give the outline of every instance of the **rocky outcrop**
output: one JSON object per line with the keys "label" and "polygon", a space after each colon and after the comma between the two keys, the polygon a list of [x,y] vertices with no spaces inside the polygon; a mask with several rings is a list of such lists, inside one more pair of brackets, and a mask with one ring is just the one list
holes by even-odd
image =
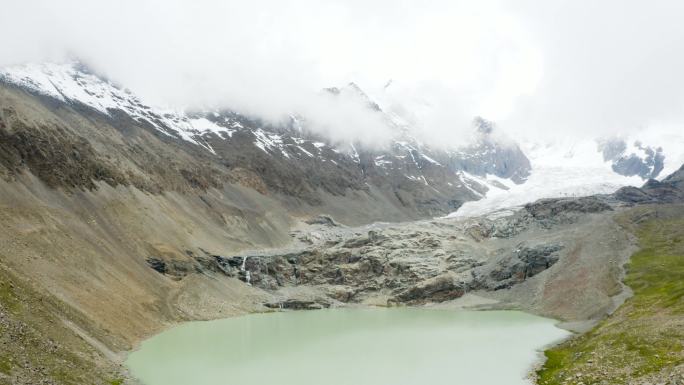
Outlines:
{"label": "rocky outcrop", "polygon": [[659,203],[677,203],[684,202],[684,165],[679,170],[660,181],[653,179],[646,182],[641,188],[633,187],[624,187],[618,190],[614,195],[616,200],[632,205],[636,204]]}
{"label": "rocky outcrop", "polygon": [[304,222],[307,224],[312,225],[316,225],[335,226],[339,226],[339,225],[331,216],[327,215],[319,215],[317,216],[309,219]]}
{"label": "rocky outcrop", "polygon": [[447,273],[420,282],[417,284],[400,293],[390,300],[390,303],[404,303],[413,304],[429,302],[441,302],[461,297],[465,294],[468,289],[469,284],[459,279],[453,274]]}
{"label": "rocky outcrop", "polygon": [[505,251],[498,257],[496,262],[488,264],[473,271],[476,283],[472,287],[498,290],[508,288],[538,274],[554,265],[559,259],[559,251],[563,249],[563,245],[557,244],[536,245],[531,247],[521,244],[512,252]]}
{"label": "rocky outcrop", "polygon": [[543,224],[549,226],[555,223],[568,223],[573,221],[579,215],[613,210],[612,206],[602,197],[594,196],[574,198],[556,198],[544,199],[524,205],[524,210],[533,218]]}
{"label": "rocky outcrop", "polygon": [[329,302],[325,300],[320,300],[316,301],[312,300],[306,300],[288,299],[283,301],[277,302],[271,302],[263,304],[268,308],[282,310],[317,310],[327,308],[331,306]]}
{"label": "rocky outcrop", "polygon": [[146,185],[121,173],[113,164],[97,154],[95,150],[88,141],[73,134],[68,130],[57,125],[40,129],[27,125],[17,114],[16,110],[9,106],[4,106],[2,113],[5,122],[0,127],[0,166],[4,167],[13,176],[21,173],[23,169],[27,169],[51,187],[66,187],[94,189],[96,181],[103,181],[112,186],[135,183],[142,189],[148,189]]}

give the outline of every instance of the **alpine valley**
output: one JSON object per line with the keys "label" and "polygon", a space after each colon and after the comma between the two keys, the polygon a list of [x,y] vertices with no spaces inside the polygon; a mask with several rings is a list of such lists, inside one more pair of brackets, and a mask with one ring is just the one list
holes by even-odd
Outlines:
{"label": "alpine valley", "polygon": [[540,384],[684,384],[684,320],[681,316],[684,266],[684,133],[552,142],[513,139],[487,117],[473,117],[471,138],[454,146],[425,143],[403,108],[383,102],[383,95],[370,96],[354,83],[320,90],[321,97],[356,102],[387,127],[393,138],[380,145],[331,139],[296,110],[283,123],[243,114],[232,109],[182,110],[157,107],[78,62],[25,64],[0,70],[0,384],[137,384],[124,362],[128,354],[149,337],[186,321],[217,319],[252,313],[346,307],[401,306],[455,309],[514,309],[562,321],[561,327],[580,334],[546,351],[547,360],[531,375]]}

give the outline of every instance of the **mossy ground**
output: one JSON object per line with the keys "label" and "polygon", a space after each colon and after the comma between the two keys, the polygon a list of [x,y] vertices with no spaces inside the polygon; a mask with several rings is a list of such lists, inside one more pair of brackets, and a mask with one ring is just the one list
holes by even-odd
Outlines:
{"label": "mossy ground", "polygon": [[633,223],[635,219],[641,218],[636,225],[630,225],[638,238],[640,250],[633,255],[627,267],[625,282],[634,292],[634,296],[626,301],[617,311],[589,332],[546,351],[547,361],[537,373],[539,385],[575,384],[630,384],[653,380],[674,379],[672,384],[679,384],[681,370],[684,364],[684,214],[680,207],[671,208],[659,207],[632,211],[622,218],[627,223]]}

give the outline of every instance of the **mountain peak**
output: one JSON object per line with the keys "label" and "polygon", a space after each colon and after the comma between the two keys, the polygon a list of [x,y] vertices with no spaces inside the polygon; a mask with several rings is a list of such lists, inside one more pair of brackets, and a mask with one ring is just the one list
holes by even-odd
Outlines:
{"label": "mountain peak", "polygon": [[333,87],[325,88],[324,90],[335,96],[340,96],[340,95],[352,98],[355,98],[361,101],[365,104],[371,109],[375,111],[382,111],[379,105],[372,99],[368,95],[359,85],[354,82],[349,82],[346,86],[342,87]]}
{"label": "mountain peak", "polygon": [[495,127],[495,122],[491,121],[485,119],[480,116],[476,116],[473,120],[473,125],[478,133],[485,135],[489,135],[493,132]]}

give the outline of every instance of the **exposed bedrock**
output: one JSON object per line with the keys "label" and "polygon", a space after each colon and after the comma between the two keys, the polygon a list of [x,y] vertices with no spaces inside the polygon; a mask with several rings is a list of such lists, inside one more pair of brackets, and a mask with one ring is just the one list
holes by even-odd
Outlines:
{"label": "exposed bedrock", "polygon": [[[266,307],[295,309],[328,307],[335,302],[353,303],[418,304],[448,301],[458,298],[469,292],[494,292],[507,289],[543,274],[568,254],[569,246],[581,241],[579,234],[567,233],[567,227],[579,221],[591,223],[595,218],[608,218],[613,214],[611,206],[599,199],[588,198],[572,200],[545,200],[528,206],[513,215],[496,219],[479,218],[465,221],[443,219],[414,223],[354,228],[315,223],[292,233],[296,247],[227,257],[214,256],[224,274],[236,277],[256,287],[288,299],[266,303]],[[289,298],[292,294],[291,288],[312,287],[318,294],[307,298]]]}
{"label": "exposed bedrock", "polygon": [[679,203],[684,202],[684,165],[682,168],[660,181],[653,179],[649,180],[640,188],[630,186],[621,188],[614,194],[616,199],[631,205],[640,204],[667,203]]}

